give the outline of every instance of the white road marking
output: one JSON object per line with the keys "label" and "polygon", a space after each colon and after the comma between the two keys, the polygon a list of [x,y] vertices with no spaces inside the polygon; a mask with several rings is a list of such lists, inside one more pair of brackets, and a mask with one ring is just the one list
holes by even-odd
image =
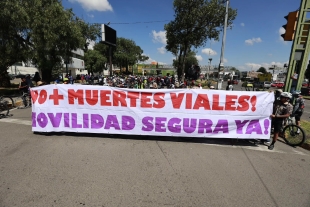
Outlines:
{"label": "white road marking", "polygon": [[9,118],[2,118],[1,120],[0,118],[0,122],[9,123],[19,124],[23,125],[32,126],[32,121],[24,120],[15,119]]}

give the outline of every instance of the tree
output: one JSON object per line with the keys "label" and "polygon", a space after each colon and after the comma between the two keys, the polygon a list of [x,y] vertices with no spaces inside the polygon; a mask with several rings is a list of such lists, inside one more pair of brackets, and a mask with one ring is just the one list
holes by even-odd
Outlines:
{"label": "tree", "polygon": [[1,9],[0,18],[0,74],[0,86],[10,86],[10,80],[6,73],[8,68],[12,65],[17,62],[26,61],[29,54],[30,48],[32,45],[27,35],[28,30],[29,26],[29,15],[27,12],[28,8],[27,6],[32,0],[25,1],[25,6],[22,6],[18,0],[0,0],[0,11]]}
{"label": "tree", "polygon": [[[184,80],[185,62],[186,57],[188,53],[192,47],[197,48],[205,45],[208,39],[212,39],[219,40],[219,35],[224,24],[224,19],[226,11],[224,5],[218,3],[218,0],[212,0],[208,1],[202,0],[193,0],[189,1],[179,0],[174,0],[173,7],[174,5],[175,19],[167,24],[165,26],[167,41],[166,49],[174,54],[178,53],[178,62],[177,66],[178,74],[181,74],[181,79]],[[237,14],[237,11],[229,8],[227,25],[230,27]]]}
{"label": "tree", "polygon": [[58,70],[63,67],[63,63],[70,63],[72,55],[71,51],[83,47],[84,41],[79,24],[76,20],[75,16],[71,10],[65,10],[58,0],[37,0],[32,13],[30,13],[31,17],[31,21],[30,26],[31,30],[30,34],[30,38],[34,45],[33,50],[33,55],[32,59],[34,63],[40,70],[42,74],[42,79],[48,83],[51,81],[53,70]]}
{"label": "tree", "polygon": [[143,50],[138,46],[137,46],[133,40],[125,39],[127,38],[117,38],[117,44],[115,49],[113,61],[121,68],[125,67],[126,69],[126,73],[129,73],[128,68],[128,66],[132,66],[136,64],[139,61],[145,61],[149,58],[147,56],[143,55]]}
{"label": "tree", "polygon": [[236,74],[239,78],[240,76],[240,72],[237,68],[233,67],[231,68],[230,69],[230,70],[235,72],[235,76]]}
{"label": "tree", "polygon": [[1,14],[0,23],[0,39],[3,44],[0,47],[2,54],[0,58],[0,75],[6,72],[7,68],[11,65],[17,62],[31,60],[39,69],[42,73],[42,79],[49,83],[53,72],[63,68],[63,61],[70,63],[72,54],[70,52],[79,48],[86,51],[89,41],[95,40],[98,35],[100,35],[100,30],[98,25],[90,25],[83,22],[75,16],[71,9],[65,10],[62,5],[60,0],[2,0],[0,3]]}
{"label": "tree", "polygon": [[80,28],[83,39],[83,43],[84,45],[82,49],[86,52],[88,51],[88,47],[91,41],[95,41],[97,38],[101,37],[101,25],[97,24],[93,24],[87,23],[80,19],[76,17],[76,22]]}
{"label": "tree", "polygon": [[[186,77],[192,76],[190,75],[190,71],[191,73],[190,68],[194,65],[198,65],[199,63],[196,57],[196,53],[193,51],[189,51],[187,56],[185,60],[185,68],[184,73],[185,71]],[[178,66],[179,61],[177,60],[173,60],[173,64],[174,68],[177,68]],[[178,77],[183,77],[181,76],[183,75],[178,73]],[[180,72],[182,71],[177,71]],[[182,56],[181,58],[183,58]]]}
{"label": "tree", "polygon": [[103,69],[106,62],[107,62],[107,58],[102,55],[99,51],[95,50],[89,50],[85,53],[84,57],[85,62],[85,66],[90,73],[102,72]]}
{"label": "tree", "polygon": [[258,72],[262,72],[260,73],[267,74],[268,73],[266,69],[267,68],[261,67],[256,71]]}

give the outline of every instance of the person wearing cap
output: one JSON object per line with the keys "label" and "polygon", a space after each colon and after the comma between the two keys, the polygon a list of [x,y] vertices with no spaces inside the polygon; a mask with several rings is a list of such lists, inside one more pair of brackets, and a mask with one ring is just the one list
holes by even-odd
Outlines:
{"label": "person wearing cap", "polygon": [[67,77],[65,78],[64,79],[63,84],[68,84],[69,79]]}
{"label": "person wearing cap", "polygon": [[275,100],[273,110],[273,112],[271,116],[270,114],[270,118],[272,118],[272,124],[274,128],[274,134],[272,143],[268,146],[269,151],[274,149],[274,145],[278,138],[279,134],[282,130],[284,120],[289,117],[292,113],[293,109],[293,107],[289,102],[292,97],[292,94],[288,92],[282,92],[280,96],[280,100]]}

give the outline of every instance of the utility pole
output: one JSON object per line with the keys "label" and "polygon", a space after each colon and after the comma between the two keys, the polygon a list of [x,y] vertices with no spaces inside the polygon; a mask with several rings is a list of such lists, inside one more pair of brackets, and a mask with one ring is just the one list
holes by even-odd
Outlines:
{"label": "utility pole", "polygon": [[[309,30],[310,26],[310,22],[307,18],[307,14],[310,8],[310,0],[302,0],[300,5],[299,10],[290,12],[287,16],[283,17],[287,20],[287,24],[283,26],[286,30],[286,31],[282,36],[285,41],[293,41],[291,50],[290,57],[287,69],[284,91],[290,92],[299,91],[301,88],[304,77],[305,71],[307,67],[310,50],[310,35]],[[295,72],[298,74],[297,80],[293,81],[291,77],[293,76]]]}
{"label": "utility pole", "polygon": [[209,58],[209,66],[207,76],[207,80],[209,80],[210,72],[211,64],[212,58]]}
{"label": "utility pole", "polygon": [[217,89],[221,89],[222,82],[220,76],[221,67],[222,69],[224,66],[224,52],[225,48],[226,34],[227,25],[228,15],[229,0],[226,0],[226,9],[225,18],[223,34],[222,45],[221,49],[221,53],[220,62],[218,70],[218,80]]}

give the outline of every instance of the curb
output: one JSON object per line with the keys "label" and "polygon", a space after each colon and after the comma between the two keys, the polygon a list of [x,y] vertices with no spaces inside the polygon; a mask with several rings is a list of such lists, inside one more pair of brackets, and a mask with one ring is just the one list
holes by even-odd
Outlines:
{"label": "curb", "polygon": [[305,144],[301,145],[301,147],[305,149],[310,151],[310,144],[303,143]]}

